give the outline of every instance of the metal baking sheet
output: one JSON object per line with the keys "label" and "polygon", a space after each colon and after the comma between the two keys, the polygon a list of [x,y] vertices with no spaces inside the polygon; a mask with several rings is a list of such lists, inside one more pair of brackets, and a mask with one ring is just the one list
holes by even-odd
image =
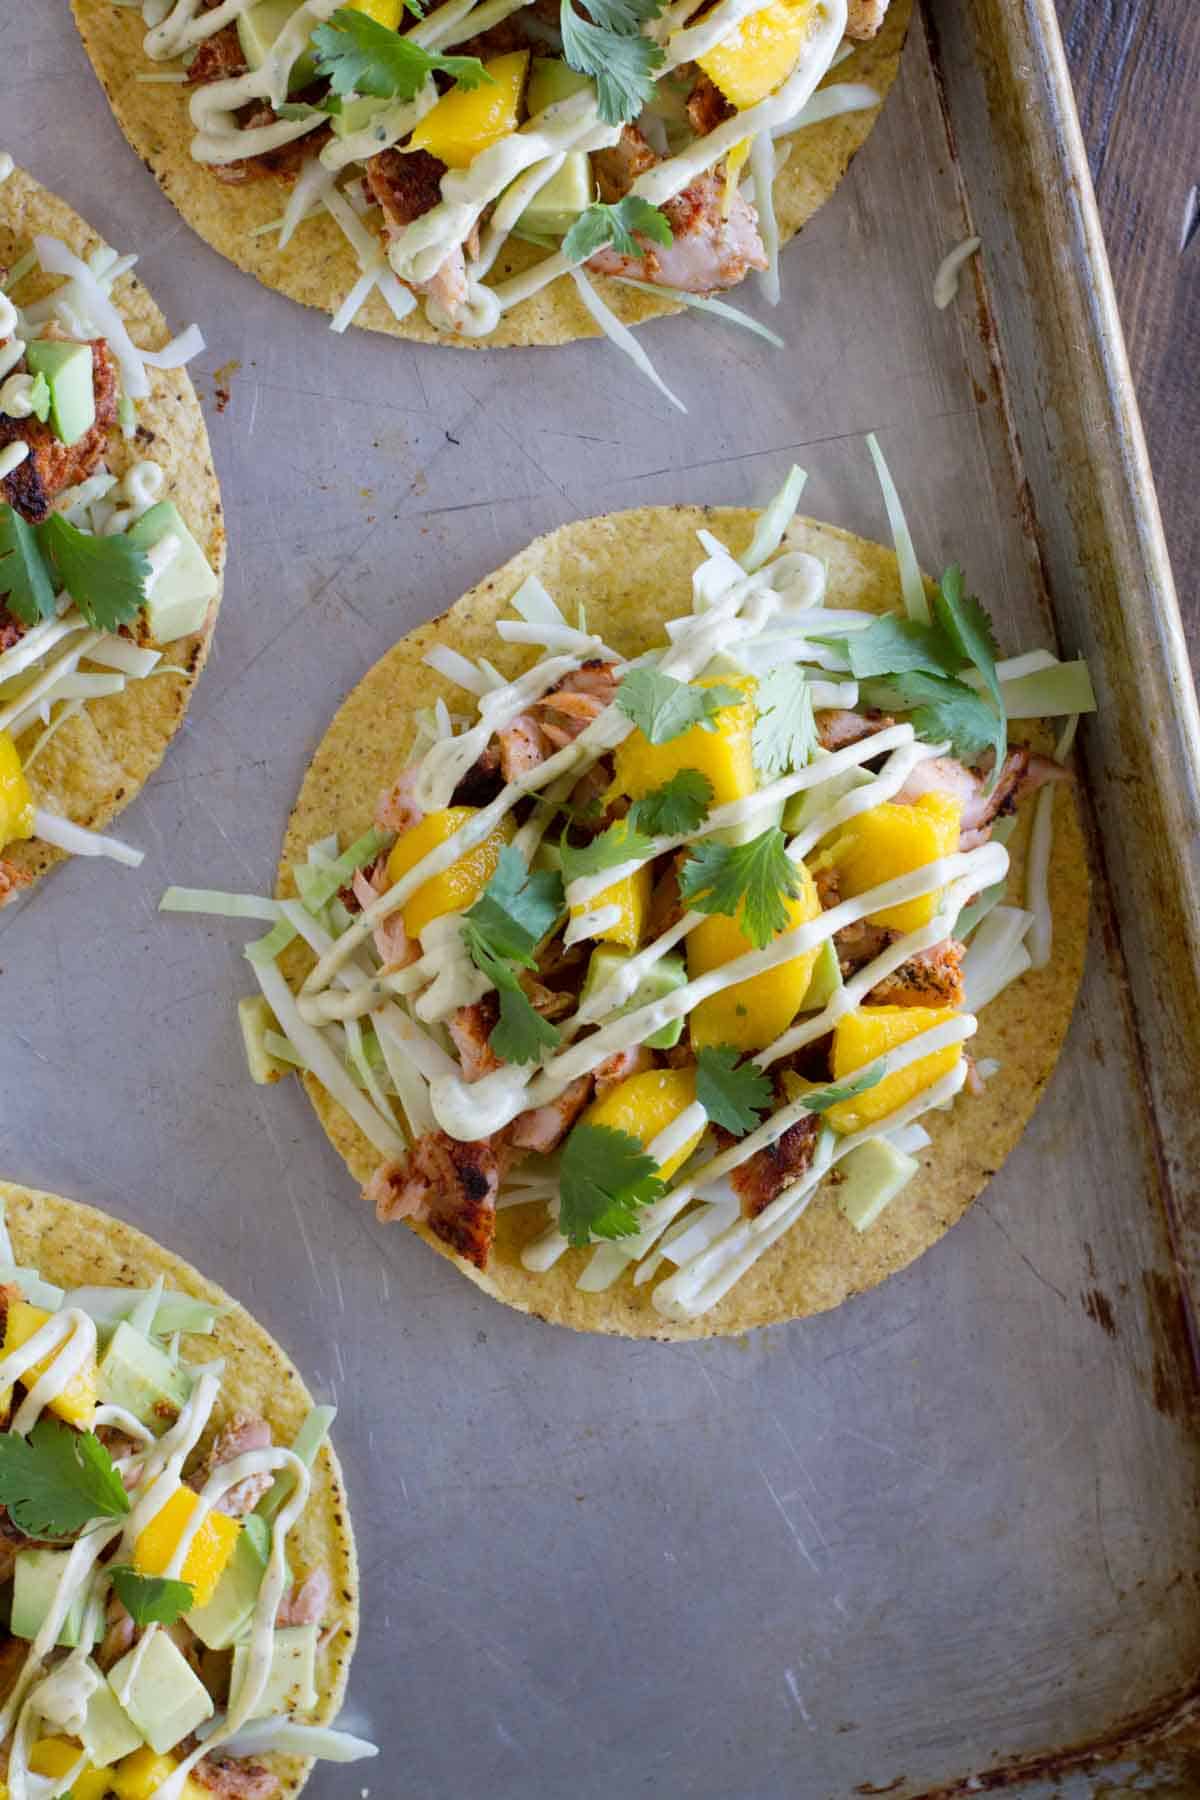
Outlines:
{"label": "metal baking sheet", "polygon": [[[335,1398],[363,1568],[363,1628],[349,1710],[385,1747],[379,1763],[315,1774],[313,1799],[658,1795],[713,1800],[970,1793],[1004,1787],[1027,1797],[1200,1792],[1183,1725],[1200,1658],[1197,1395],[1188,1341],[1197,995],[1196,870],[1183,834],[1194,817],[1196,714],[1049,0],[937,0],[914,27],[897,90],[841,189],[785,257],[784,353],[691,316],[650,327],[645,346],[692,411],[682,420],[607,346],[465,354],[348,335],[255,285],[192,237],[120,138],[62,6],[9,4],[0,13],[0,138],[141,267],[171,321],[200,320],[209,340],[199,371],[231,530],[228,590],[212,659],[169,760],[121,824],[149,853],[140,873],[77,862],[0,921],[0,1170],[128,1216],[231,1287],[290,1348],[317,1390]],[[344,690],[395,639],[548,526],[645,501],[762,502],[793,459],[810,470],[807,510],[876,537],[886,528],[861,438],[873,427],[893,462],[926,566],[961,559],[1012,647],[1055,641],[1090,654],[1106,711],[1085,733],[1093,832],[1093,927],[1086,983],[1063,1058],[1025,1140],[960,1226],[907,1273],[831,1315],[737,1341],[672,1347],[578,1337],[496,1307],[404,1232],[374,1224],[293,1085],[259,1091],[244,1079],[232,1001],[249,987],[237,929],[156,916],[167,882],[270,888],[285,816],[310,753]],[[942,315],[929,295],[939,258],[968,232],[962,177],[985,242],[984,279]]]}

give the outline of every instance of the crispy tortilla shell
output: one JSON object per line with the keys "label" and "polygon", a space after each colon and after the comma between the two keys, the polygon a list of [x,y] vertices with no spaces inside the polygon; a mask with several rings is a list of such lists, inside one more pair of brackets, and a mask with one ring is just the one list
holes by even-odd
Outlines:
{"label": "crispy tortilla shell", "polygon": [[[510,1305],[571,1328],[671,1339],[726,1334],[826,1310],[882,1282],[929,1248],[959,1219],[1019,1140],[1058,1058],[1081,977],[1087,932],[1088,880],[1081,824],[1072,788],[1058,792],[1050,889],[1054,903],[1054,954],[1049,967],[1026,975],[986,1007],[970,1051],[978,1058],[996,1057],[1004,1069],[979,1098],[962,1098],[951,1113],[926,1116],[933,1146],[920,1153],[922,1171],[868,1232],[859,1236],[840,1214],[832,1185],[825,1182],[806,1214],[712,1311],[686,1325],[663,1320],[650,1304],[651,1283],[635,1288],[626,1276],[604,1293],[579,1292],[574,1285],[590,1251],[569,1251],[546,1275],[529,1274],[520,1263],[520,1249],[545,1229],[545,1209],[534,1206],[501,1210],[490,1267],[483,1274],[457,1257],[422,1224],[411,1227],[487,1292]],[[664,622],[691,610],[690,576],[700,554],[694,533],[706,526],[739,554],[749,541],[757,514],[742,509],[644,508],[570,524],[537,540],[440,616],[396,644],[348,695],[317,749],[286,831],[279,877],[279,894],[294,894],[290,865],[304,860],[308,845],[336,831],[348,843],[369,827],[378,795],[393,782],[410,746],[414,711],[439,695],[461,708],[461,695],[421,661],[435,642],[493,659],[507,675],[527,662],[499,640],[493,627],[524,578],[535,574],[570,613],[582,601],[590,628],[628,657],[661,642]],[[832,605],[883,611],[901,601],[894,553],[828,525],[796,520],[787,541],[825,561]],[[303,1077],[323,1128],[357,1180],[363,1184],[382,1159],[314,1077]],[[1012,892],[1019,893],[1031,809],[1027,806],[1012,844]]]}
{"label": "crispy tortilla shell", "polygon": [[[253,234],[282,213],[290,189],[275,176],[228,184],[191,159],[192,128],[187,108],[192,89],[178,84],[138,82],[134,74],[154,67],[141,49],[145,30],[139,8],[103,0],[72,0],[74,14],[86,49],[125,136],[189,224],[215,249],[267,285],[302,303],[334,313],[360,275],[358,261],[338,225],[326,213],[303,224],[288,247],[280,253],[271,233]],[[398,322],[376,290],[357,315],[355,324],[406,338],[470,348],[561,344],[599,333],[570,279],[564,276],[505,315],[496,331],[483,340],[434,331],[419,309]],[[878,118],[879,107],[835,118],[792,134],[790,155],[775,181],[775,202],[782,241],[790,239],[833,192]],[[892,0],[882,29],[835,70],[834,81],[866,83],[885,98],[896,75],[913,0]],[[630,325],[681,310],[680,303],[598,279],[606,303]],[[511,241],[496,263],[495,282],[530,267],[544,252]]]}
{"label": "crispy tortilla shell", "polygon": [[[191,1337],[184,1350],[203,1360],[225,1359],[226,1369],[214,1425],[201,1441],[206,1447],[218,1426],[238,1410],[266,1418],[278,1443],[289,1444],[314,1402],[296,1368],[276,1342],[239,1304],[188,1264],[133,1227],[87,1205],[1,1180],[0,1194],[19,1266],[35,1266],[46,1279],[67,1289],[92,1285],[148,1286],[161,1275],[169,1288],[231,1308],[209,1337]],[[324,1724],[334,1720],[342,1701],[358,1629],[358,1568],[341,1468],[328,1442],[319,1451],[313,1467],[311,1497],[303,1515],[288,1537],[289,1562],[297,1576],[319,1565],[327,1570],[332,1588],[326,1630],[318,1650],[316,1681],[319,1699],[310,1721]],[[313,1766],[312,1759],[274,1754],[254,1757],[277,1773],[283,1796],[299,1794]]]}
{"label": "crispy tortilla shell", "polygon": [[[219,590],[202,631],[168,645],[162,661],[181,670],[129,682],[121,693],[92,700],[55,731],[27,773],[35,803],[87,828],[102,829],[131,801],[157,767],[183,719],[195,681],[207,657],[220,599]],[[153,392],[138,405],[139,432],[129,442],[115,429],[105,458],[109,470],[120,479],[135,462],[150,457],[164,468],[163,500],[171,498],[220,579],[225,556],[225,529],[206,426],[194,388],[185,370],[149,370]],[[53,235],[83,257],[103,241],[73,210],[18,168],[0,186],[0,266],[11,266],[39,234]],[[156,304],[132,273],[118,280],[112,295],[136,345],[160,349],[172,335]],[[0,847],[3,862],[35,880],[63,858],[64,853],[34,839]],[[28,301],[59,286],[57,278],[28,277],[18,291]],[[39,722],[21,737],[21,749],[27,754],[43,728]]]}

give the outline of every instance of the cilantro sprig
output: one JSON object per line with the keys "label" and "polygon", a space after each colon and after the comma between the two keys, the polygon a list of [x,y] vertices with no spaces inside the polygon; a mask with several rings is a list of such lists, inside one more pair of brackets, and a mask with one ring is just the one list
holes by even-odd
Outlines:
{"label": "cilantro sprig", "polygon": [[612,1240],[635,1235],[639,1228],[638,1209],[663,1192],[657,1165],[635,1138],[620,1130],[605,1126],[578,1124],[567,1137],[560,1159],[559,1180],[560,1196],[559,1229],[573,1247],[581,1247],[596,1239]]}
{"label": "cilantro sprig", "polygon": [[535,1061],[544,1050],[557,1046],[562,1033],[537,1012],[521,985],[517,969],[535,969],[534,949],[553,925],[564,905],[562,879],[553,871],[527,871],[518,851],[509,844],[500,853],[496,870],[479,898],[464,916],[461,929],[464,943],[475,965],[487,976],[499,995],[499,1017],[488,1038],[494,1054],[506,1063],[522,1064]]}
{"label": "cilantro sprig", "polygon": [[192,1585],[182,1580],[139,1574],[131,1565],[109,1565],[108,1569],[115,1592],[136,1626],[143,1628],[153,1623],[170,1626],[190,1611],[196,1600]]}
{"label": "cilantro sprig", "polygon": [[599,117],[609,125],[627,123],[638,115],[654,90],[654,72],[664,63],[664,51],[641,32],[642,24],[661,13],[661,0],[587,0],[591,24],[577,13],[571,0],[561,0],[560,21],[564,58],[570,67],[596,80]]}
{"label": "cilantro sprig", "polygon": [[712,784],[702,772],[694,769],[680,769],[662,786],[639,798],[631,808],[628,817],[632,827],[651,836],[668,836],[689,835],[698,830],[709,812],[714,795]]}
{"label": "cilantro sprig", "polygon": [[878,1085],[887,1073],[887,1059],[885,1057],[840,1081],[811,1089],[799,1097],[802,1105],[810,1112],[822,1114],[838,1103],[854,1098]]}
{"label": "cilantro sprig", "polygon": [[108,1452],[93,1432],[78,1432],[61,1422],[45,1415],[36,1422],[27,1438],[11,1432],[0,1435],[0,1503],[7,1509],[10,1519],[24,1535],[43,1540],[68,1538],[94,1519],[119,1517],[130,1512],[130,1500]]}
{"label": "cilantro sprig", "polygon": [[716,715],[726,707],[742,703],[744,696],[736,689],[722,682],[706,687],[694,686],[644,665],[630,670],[622,680],[616,694],[616,705],[643,733],[649,743],[658,745],[671,741],[696,725],[710,733],[717,731]]}
{"label": "cilantro sprig", "polygon": [[333,95],[341,97],[351,94],[389,99],[414,100],[434,71],[450,75],[463,89],[473,89],[492,80],[478,57],[449,56],[430,51],[372,19],[368,14],[340,6],[327,22],[317,27],[311,35],[319,73],[329,79]]}
{"label": "cilantro sprig", "polygon": [[697,1057],[696,1098],[712,1122],[724,1128],[737,1138],[743,1137],[760,1123],[760,1114],[769,1108],[772,1096],[771,1081],[754,1062],[739,1062],[739,1052],[729,1044],[703,1047]]}
{"label": "cilantro sprig", "polygon": [[732,846],[706,840],[693,847],[679,874],[680,893],[691,909],[708,914],[740,915],[740,927],[755,948],[762,948],[787,926],[789,916],[786,902],[800,893],[800,875],[787,853],[784,832],[774,825],[743,845]]}
{"label": "cilantro sprig", "polygon": [[82,616],[95,628],[110,632],[131,621],[143,607],[152,566],[146,553],[119,535],[100,537],[79,530],[60,514],[54,514],[38,528],[39,543],[50,558],[62,587],[68,590]]}
{"label": "cilantro sprig", "polygon": [[810,684],[803,671],[794,664],[782,663],[759,679],[755,694],[756,717],[752,737],[753,761],[761,779],[766,783],[787,772],[803,768],[810,760],[818,743]]}
{"label": "cilantro sprig", "polygon": [[55,582],[39,547],[36,530],[11,506],[3,504],[0,508],[0,595],[13,615],[29,627],[52,615],[56,596]]}
{"label": "cilantro sprig", "polygon": [[584,262],[603,248],[611,246],[619,255],[639,259],[645,251],[632,235],[634,231],[665,247],[673,243],[673,232],[668,218],[662,211],[640,196],[629,194],[614,204],[595,202],[577,217],[563,238],[562,253],[573,263]]}
{"label": "cilantro sprig", "polygon": [[563,838],[559,847],[562,858],[563,878],[567,885],[578,879],[595,874],[635,859],[644,860],[651,856],[654,848],[653,841],[635,828],[628,817],[615,823],[583,846],[572,846]]}

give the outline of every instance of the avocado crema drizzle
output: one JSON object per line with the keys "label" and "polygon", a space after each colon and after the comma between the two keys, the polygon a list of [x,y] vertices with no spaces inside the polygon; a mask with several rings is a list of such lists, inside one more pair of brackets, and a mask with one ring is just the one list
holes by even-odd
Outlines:
{"label": "avocado crema drizzle", "polygon": [[[69,443],[85,435],[95,417],[90,339],[103,339],[118,366],[122,395],[118,421],[126,439],[135,436],[137,402],[151,395],[150,371],[183,368],[205,345],[194,323],[157,352],[135,346],[110,296],[113,286],[139,260],[102,245],[82,260],[59,238],[40,234],[0,284],[0,415],[20,421],[34,415],[36,378],[30,369],[39,348],[56,352],[62,365],[48,377],[50,429]],[[123,692],[128,682],[182,670],[164,663],[162,650],[123,634],[91,628],[69,591],[59,593],[52,615],[26,627],[0,655],[0,754],[8,740],[23,772],[31,769],[62,726],[94,699]],[[98,470],[54,498],[52,511],[89,536],[125,535],[147,558],[142,620],[154,644],[167,645],[200,630],[218,586],[216,576],[164,489],[165,471],[152,457],[138,458],[120,480],[106,470],[102,453]],[[20,836],[32,835],[73,854],[102,855],[135,867],[144,859],[141,850],[30,803]],[[24,306],[15,296],[25,278],[35,271],[62,278],[50,295]],[[18,471],[31,452],[20,436],[0,450],[0,480]],[[13,157],[0,151],[0,183],[13,174]],[[12,839],[0,810],[0,851]],[[66,359],[76,348],[83,354],[73,367]],[[40,721],[43,730],[29,742],[27,736]],[[9,511],[0,489],[0,515]],[[72,418],[70,403],[85,409]],[[5,598],[0,568],[0,610]]]}
{"label": "avocado crema drizzle", "polygon": [[[31,1270],[16,1268],[0,1208],[0,1258],[5,1278],[57,1308],[19,1346],[0,1357],[0,1391],[20,1382],[27,1387],[7,1429],[24,1437],[97,1359],[99,1338],[124,1332],[119,1348],[138,1385],[140,1345],[152,1380],[169,1356],[173,1382],[191,1389],[161,1436],[127,1406],[103,1400],[93,1408],[90,1429],[113,1428],[133,1445],[112,1459],[133,1504],[121,1518],[99,1517],[86,1525],[62,1555],[62,1570],[41,1595],[43,1615],[19,1674],[0,1711],[0,1741],[8,1746],[7,1794],[13,1800],[53,1800],[93,1766],[87,1746],[92,1725],[118,1757],[127,1754],[144,1736],[133,1721],[153,1706],[156,1687],[165,1705],[191,1708],[183,1739],[197,1729],[202,1738],[152,1790],[159,1800],[182,1800],[191,1768],[213,1749],[243,1750],[236,1736],[255,1720],[272,1674],[276,1615],[290,1576],[285,1554],[288,1535],[306,1508],[311,1488],[310,1465],[333,1417],[333,1408],[313,1408],[290,1448],[250,1449],[219,1464],[197,1490],[186,1486],[193,1508],[160,1575],[179,1581],[194,1541],[225,1494],[251,1477],[270,1474],[277,1479],[256,1515],[269,1530],[269,1546],[249,1621],[237,1636],[229,1701],[221,1715],[175,1647],[166,1656],[183,1667],[184,1691],[173,1693],[168,1676],[145,1670],[164,1627],[151,1622],[109,1675],[107,1685],[91,1656],[102,1635],[111,1582],[108,1565],[136,1565],[138,1539],[184,1486],[182,1469],[206,1430],[221,1390],[224,1362],[191,1365],[179,1358],[177,1336],[169,1350],[159,1344],[154,1327],[161,1318],[187,1332],[210,1332],[220,1309],[164,1289],[162,1278],[150,1290],[86,1289],[65,1296]],[[307,1727],[284,1716],[250,1726],[261,1751],[279,1744],[302,1754],[338,1753],[342,1759],[374,1754],[371,1746],[328,1728]],[[77,1762],[50,1782],[30,1767],[34,1744],[47,1732],[85,1738]],[[75,1648],[47,1668],[70,1616],[80,1620]]]}
{"label": "avocado crema drizzle", "polygon": [[[429,282],[450,254],[471,241],[488,208],[495,207],[466,265],[467,299],[451,313],[433,293],[424,296],[425,317],[438,330],[485,337],[507,310],[567,273],[580,285],[598,322],[624,349],[619,326],[579,269],[560,250],[491,288],[485,282],[504,244],[542,188],[558,174],[567,155],[613,147],[623,129],[600,118],[594,83],[545,107],[510,134],[480,151],[467,167],[445,172],[439,203],[392,236],[385,253],[361,222],[357,180],[345,191],[336,184],[343,171],[406,139],[441,97],[431,78],[413,100],[380,101],[366,124],[328,142],[303,168],[279,225],[281,250],[304,219],[323,208],[336,220],[356,253],[362,274],[333,323],[344,330],[375,285],[398,320],[416,308],[417,296],[399,282]],[[744,142],[755,141],[748,163],[769,256],[768,291],[778,297],[771,183],[788,150],[773,151],[772,138],[803,125],[818,84],[838,60],[847,22],[847,0],[815,0],[808,37],[790,74],[776,90],[657,164],[634,181],[631,193],[659,207]],[[325,113],[243,126],[236,111],[255,101],[284,106],[293,64],[307,51],[313,28],[329,19],[345,0],[304,0],[251,71],[197,87],[191,96],[192,157],[202,164],[221,165],[278,149],[327,122]],[[765,0],[720,0],[697,23],[689,23],[702,0],[675,0],[643,28],[665,53],[655,81],[725,42]],[[201,11],[201,0],[179,0],[166,11],[162,0],[142,0],[146,53],[153,61],[176,59],[251,9],[256,0],[227,0],[210,11]],[[446,53],[522,9],[530,0],[445,0],[401,35],[428,51]],[[850,83],[821,95],[815,118],[877,105],[880,96],[864,84]]]}
{"label": "avocado crema drizzle", "polygon": [[[826,1035],[895,969],[952,936],[963,908],[983,893],[999,898],[1010,864],[1002,841],[940,856],[839,903],[753,949],[626,1011],[653,971],[703,920],[694,910],[630,956],[562,1022],[560,1042],[537,1063],[502,1065],[469,1082],[450,1047],[445,1021],[492,989],[465,949],[461,911],[442,912],[419,933],[420,958],[390,969],[372,947],[372,935],[427,883],[494,834],[519,802],[542,799],[510,838],[527,869],[579,777],[636,729],[614,702],[570,742],[503,789],[356,915],[344,911],[332,932],[300,901],[270,902],[172,889],[163,904],[174,910],[215,910],[278,921],[247,954],[292,1060],[314,1073],[384,1157],[397,1162],[409,1148],[396,1112],[362,1057],[361,1024],[370,1021],[408,1129],[416,1136],[438,1128],[460,1142],[487,1139],[530,1109],[545,1106],[615,1053],[644,1044],[705,1000],[827,944],[843,927],[927,896],[938,896],[929,922],[904,933],[751,1059],[762,1071]],[[685,1320],[709,1310],[802,1214],[825,1173],[872,1138],[906,1152],[929,1141],[915,1121],[954,1100],[968,1076],[961,1053],[948,1071],[862,1131],[821,1132],[811,1167],[752,1220],[743,1218],[723,1179],[807,1113],[803,1095],[783,1105],[728,1149],[684,1164],[682,1176],[640,1211],[637,1235],[598,1244],[578,1285],[594,1292],[637,1266],[635,1284],[651,1279],[669,1246],[677,1271],[653,1290],[653,1304],[664,1316]],[[780,549],[804,477],[795,470],[740,562],[708,531],[697,534],[708,555],[693,574],[694,613],[669,623],[667,647],[636,660],[680,681],[804,662],[815,708],[854,708],[859,687],[839,673],[847,664],[808,636],[867,628],[878,614],[825,608],[825,565],[808,553]],[[612,911],[596,899],[654,858],[738,827],[737,842],[754,834],[747,821],[774,824],[791,798],[804,794],[803,821],[785,846],[796,866],[837,829],[897,796],[916,766],[949,750],[901,722],[811,760],[739,799],[714,807],[694,832],[653,837],[647,855],[568,882],[565,891],[569,939],[578,942],[612,923]],[[590,657],[632,667],[592,634],[571,627],[535,577],[511,601],[518,618],[497,622],[499,638],[550,652],[512,681],[439,645],[423,660],[478,700],[478,720],[457,730],[444,702],[418,723],[418,756],[405,770],[416,804],[427,813],[450,807],[455,788],[495,735]],[[540,1158],[532,1180],[517,1170],[502,1182],[497,1205],[547,1204],[552,1224],[522,1254],[531,1273],[549,1269],[569,1246],[556,1226],[558,1191],[552,1165]],[[968,1009],[947,1020],[943,1012],[881,1060],[881,1075],[963,1045],[977,1029]],[[643,1148],[661,1168],[703,1132],[709,1117],[696,1100]],[[330,864],[337,842],[310,847],[311,874],[339,883],[380,852],[378,832]],[[985,1002],[1031,964],[1020,942],[1035,914],[1007,908],[1018,929],[1001,972],[975,984]],[[273,958],[298,933],[318,955],[298,994],[293,994]],[[1064,666],[1046,652],[1010,664],[1013,673]],[[1038,879],[1047,881],[1049,839],[1043,832]],[[1028,902],[1049,920],[1048,897]]]}

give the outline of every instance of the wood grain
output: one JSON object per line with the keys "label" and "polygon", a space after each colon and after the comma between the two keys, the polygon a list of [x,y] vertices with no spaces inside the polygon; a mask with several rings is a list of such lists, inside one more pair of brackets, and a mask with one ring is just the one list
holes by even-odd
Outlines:
{"label": "wood grain", "polygon": [[1196,0],[1058,0],[1059,14],[1076,84],[1078,103],[1194,664],[1200,664],[1200,584],[1195,573],[1200,554],[1200,384],[1200,230],[1182,253],[1180,242],[1189,191],[1200,181],[1200,10]]}

